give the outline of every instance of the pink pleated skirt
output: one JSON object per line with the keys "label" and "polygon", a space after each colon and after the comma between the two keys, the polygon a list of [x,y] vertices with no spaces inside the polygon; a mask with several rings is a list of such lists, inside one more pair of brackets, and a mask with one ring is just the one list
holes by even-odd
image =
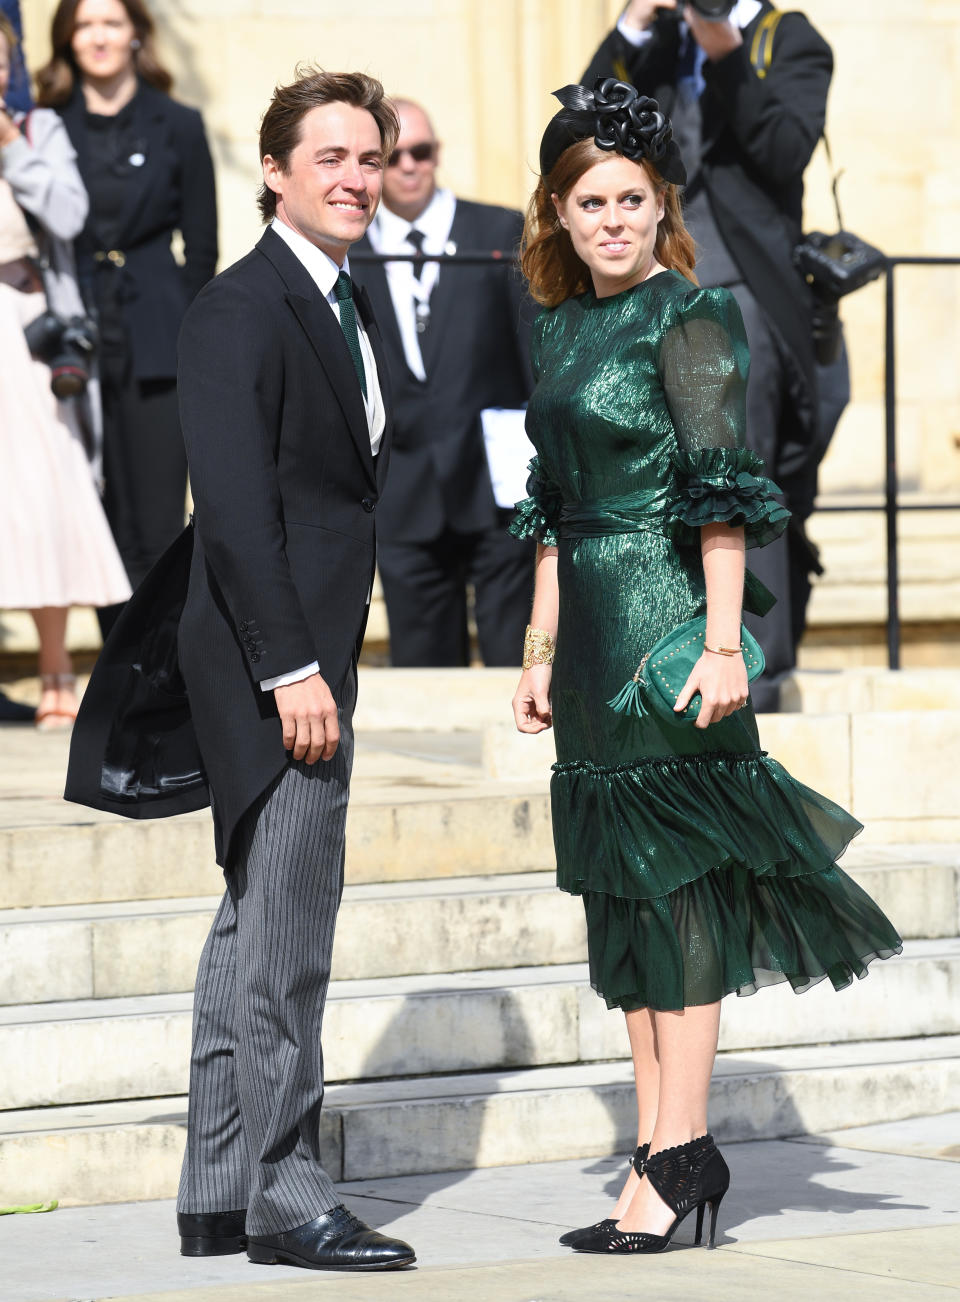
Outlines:
{"label": "pink pleated skirt", "polygon": [[51,390],[49,368],[29,355],[23,328],[43,311],[46,301],[41,293],[23,293],[3,282],[0,268],[0,610],[79,605],[105,606],[125,600],[130,594],[129,584],[102,507],[71,404],[58,402]]}

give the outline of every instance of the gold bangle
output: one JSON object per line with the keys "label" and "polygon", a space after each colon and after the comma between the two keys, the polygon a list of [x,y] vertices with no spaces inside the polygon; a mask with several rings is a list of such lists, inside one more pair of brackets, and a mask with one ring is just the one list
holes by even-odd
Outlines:
{"label": "gold bangle", "polygon": [[555,656],[555,638],[546,630],[534,628],[528,625],[525,632],[522,665],[523,670],[527,670],[537,664],[552,664]]}
{"label": "gold bangle", "polygon": [[727,656],[733,656],[743,651],[743,645],[731,648],[720,646],[714,647],[704,644],[704,650],[716,654]]}

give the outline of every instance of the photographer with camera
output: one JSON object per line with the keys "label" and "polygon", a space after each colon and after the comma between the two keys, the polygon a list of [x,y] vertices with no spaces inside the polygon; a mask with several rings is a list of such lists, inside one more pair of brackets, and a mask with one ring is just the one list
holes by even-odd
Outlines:
{"label": "photographer with camera", "polygon": [[764,620],[745,619],[763,646],[768,672],[751,685],[757,710],[778,709],[780,679],[795,666],[796,645],[803,628],[808,571],[817,563],[802,527],[814,504],[817,464],[824,448],[818,426],[817,365],[814,350],[814,298],[793,260],[801,237],[803,174],[822,133],[833,64],[831,49],[801,13],[780,13],[766,0],[630,0],[615,30],[603,42],[582,79],[587,85],[608,74],[633,83],[642,94],[654,97],[669,117],[689,175],[684,197],[684,218],[698,245],[697,276],[703,286],[728,286],[739,301],[752,355],[747,400],[747,445],[760,454],[794,514],[788,534],[751,559],[751,567],[779,600]]}
{"label": "photographer with camera", "polygon": [[16,37],[11,23],[0,13],[0,358],[0,609],[30,609],[37,627],[42,695],[36,718],[39,727],[69,726],[77,712],[75,686],[65,640],[68,607],[74,604],[107,605],[126,599],[130,590],[99,499],[86,447],[94,445],[96,391],[86,383],[94,336],[77,285],[71,244],[87,217],[87,199],[67,133],[55,112],[38,109],[24,116],[8,110],[4,101]]}

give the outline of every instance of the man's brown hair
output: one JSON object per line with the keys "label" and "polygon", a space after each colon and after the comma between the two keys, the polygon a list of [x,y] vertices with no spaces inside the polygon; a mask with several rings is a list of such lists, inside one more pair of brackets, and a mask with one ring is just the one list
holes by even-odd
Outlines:
{"label": "man's brown hair", "polygon": [[[308,66],[297,67],[297,80],[289,85],[276,88],[261,123],[259,140],[260,158],[271,155],[282,173],[288,173],[290,156],[300,140],[302,119],[313,109],[326,104],[343,103],[366,110],[374,117],[379,130],[385,163],[394,149],[400,128],[395,109],[378,80],[362,73],[334,73]],[[264,183],[260,188],[257,201],[263,222],[270,223],[276,212],[277,195]]]}

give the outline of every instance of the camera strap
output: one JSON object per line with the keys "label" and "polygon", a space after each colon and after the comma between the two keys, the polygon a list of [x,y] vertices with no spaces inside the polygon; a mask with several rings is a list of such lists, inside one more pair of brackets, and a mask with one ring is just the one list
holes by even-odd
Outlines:
{"label": "camera strap", "polygon": [[[750,60],[758,79],[763,80],[767,75],[773,60],[774,37],[778,26],[784,15],[783,11],[772,9],[762,18],[755,31],[751,45]],[[825,127],[821,134],[831,175],[831,187],[838,226],[838,230],[844,230],[838,191],[838,184],[844,169],[836,170]]]}
{"label": "camera strap", "polygon": [[751,46],[751,63],[758,78],[762,81],[767,76],[773,56],[774,35],[783,16],[783,11],[773,9],[761,19],[754,34]]}

